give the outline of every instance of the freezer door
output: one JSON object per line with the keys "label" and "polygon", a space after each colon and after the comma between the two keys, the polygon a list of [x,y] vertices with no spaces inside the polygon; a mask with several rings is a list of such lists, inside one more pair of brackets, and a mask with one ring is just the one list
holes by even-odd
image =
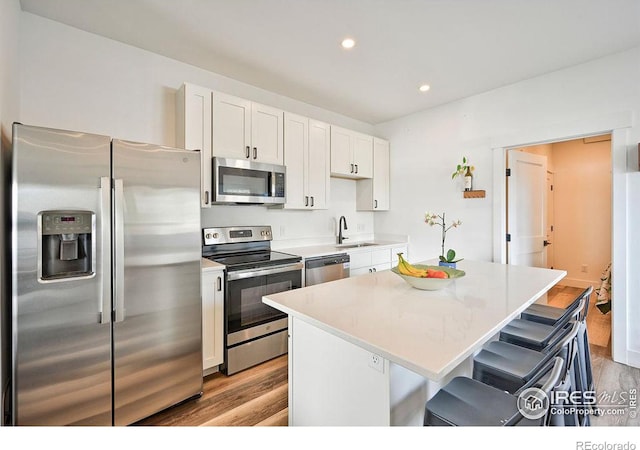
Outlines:
{"label": "freezer door", "polygon": [[112,425],[110,315],[111,310],[110,239],[110,138],[83,133],[17,125],[13,127],[12,254],[12,421],[18,425]]}
{"label": "freezer door", "polygon": [[122,141],[112,140],[114,190],[113,195],[114,251],[114,424],[127,425],[202,392],[200,268],[201,253],[200,226],[200,154],[195,152]]}

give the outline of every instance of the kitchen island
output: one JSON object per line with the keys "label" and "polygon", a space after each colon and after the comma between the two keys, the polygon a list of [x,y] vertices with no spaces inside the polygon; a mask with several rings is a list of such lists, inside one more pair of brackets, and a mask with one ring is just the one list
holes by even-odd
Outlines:
{"label": "kitchen island", "polygon": [[443,385],[456,375],[471,375],[473,355],[488,341],[495,338],[500,329],[565,276],[565,271],[464,260],[457,267],[466,272],[465,276],[452,282],[447,288],[437,291],[424,291],[412,288],[400,277],[388,270],[265,296],[262,302],[289,314],[289,425],[421,425],[425,402]]}

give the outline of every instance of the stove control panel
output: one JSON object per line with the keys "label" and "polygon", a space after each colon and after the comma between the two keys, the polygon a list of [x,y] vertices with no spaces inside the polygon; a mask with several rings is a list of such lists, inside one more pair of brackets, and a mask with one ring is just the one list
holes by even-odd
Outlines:
{"label": "stove control panel", "polygon": [[248,227],[229,227],[207,228],[203,228],[203,235],[204,245],[211,245],[233,243],[241,243],[263,241],[272,241],[272,231],[270,226],[250,226]]}

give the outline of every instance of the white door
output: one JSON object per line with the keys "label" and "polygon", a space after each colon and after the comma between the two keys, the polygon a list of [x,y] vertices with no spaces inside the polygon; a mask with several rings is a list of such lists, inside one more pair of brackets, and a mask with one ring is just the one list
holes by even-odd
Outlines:
{"label": "white door", "polygon": [[354,137],[353,132],[335,126],[331,126],[331,161],[330,166],[331,174],[338,176],[344,175],[349,176],[353,176],[355,170],[354,168],[352,155],[354,143]]}
{"label": "white door", "polygon": [[284,143],[286,174],[286,201],[285,208],[304,209],[309,206],[310,202],[306,186],[306,156],[308,148],[308,128],[309,120],[305,117],[285,112],[284,133]]}
{"label": "white door", "polygon": [[512,150],[508,152],[508,166],[511,175],[507,177],[508,214],[507,223],[507,233],[511,236],[507,248],[507,259],[509,264],[537,267],[546,267],[546,253],[544,243],[547,231],[546,226],[547,190],[547,160],[544,156]]}
{"label": "white door", "polygon": [[362,178],[373,178],[373,137],[368,135],[360,134],[355,134],[354,145],[353,162],[356,176]]}
{"label": "white door", "polygon": [[310,206],[314,209],[327,209],[327,204],[329,199],[330,183],[330,126],[328,124],[314,120],[309,120],[309,143],[306,174],[308,187],[308,191],[310,198]]}
{"label": "white door", "polygon": [[389,141],[374,138],[373,145],[373,152],[374,156],[373,161],[373,208],[376,210],[389,210],[389,194],[390,184],[389,180],[390,176],[390,158]]}
{"label": "white door", "polygon": [[251,102],[241,98],[215,92],[213,98],[213,155],[217,156],[241,159],[249,159],[251,155]]}
{"label": "white door", "polygon": [[260,162],[284,165],[283,148],[283,111],[269,106],[253,103],[252,106],[252,154],[251,159]]}

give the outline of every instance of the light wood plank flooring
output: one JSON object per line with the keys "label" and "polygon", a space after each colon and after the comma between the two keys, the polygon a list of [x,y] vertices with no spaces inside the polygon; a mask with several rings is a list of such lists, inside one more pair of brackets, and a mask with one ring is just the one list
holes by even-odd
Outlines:
{"label": "light wood plank flooring", "polygon": [[[288,422],[288,355],[284,355],[229,377],[217,373],[204,378],[203,397],[173,407],[139,422],[135,425],[147,426],[286,426]],[[604,315],[596,308],[594,294],[587,317],[587,326],[591,348],[594,378],[597,392],[627,392],[632,388],[640,388],[640,370],[616,363],[611,360],[611,333],[610,314]],[[583,289],[563,286],[556,286],[549,291],[548,304],[559,307],[566,307]],[[619,416],[605,416],[592,418],[592,426],[610,425],[640,425],[640,418],[626,414]]]}
{"label": "light wood plank flooring", "polygon": [[189,401],[175,406],[134,424],[144,426],[286,426],[288,422],[288,360],[286,354],[264,363],[228,377],[218,373],[205,377],[202,396],[198,399]]}

